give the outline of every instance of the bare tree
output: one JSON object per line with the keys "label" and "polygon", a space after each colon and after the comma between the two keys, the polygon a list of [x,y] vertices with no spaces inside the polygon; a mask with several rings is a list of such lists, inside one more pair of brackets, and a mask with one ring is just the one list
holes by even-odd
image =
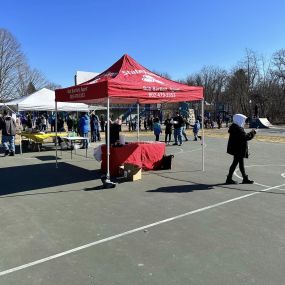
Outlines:
{"label": "bare tree", "polygon": [[15,93],[18,81],[17,78],[18,69],[24,64],[25,60],[23,55],[20,49],[20,45],[17,41],[12,35],[12,34],[5,29],[0,29],[0,100],[4,101],[17,95]]}
{"label": "bare tree", "polygon": [[254,115],[255,105],[259,110],[259,116],[270,117],[273,123],[285,123],[285,117],[285,48],[274,53],[271,60],[267,60],[262,56],[247,48],[245,55],[230,72],[217,67],[204,67],[200,72],[190,75],[184,80],[179,81],[189,85],[196,85],[203,86],[205,91],[205,100],[211,103],[219,102],[227,106],[227,110],[232,110],[233,113],[240,112],[246,114],[247,116]]}
{"label": "bare tree", "polygon": [[158,75],[167,79],[170,79],[171,81],[171,76],[166,72],[161,72],[153,70],[152,71],[152,72]]}
{"label": "bare tree", "polygon": [[25,58],[21,50],[20,44],[16,40],[10,32],[5,29],[0,29],[0,101],[6,101],[10,99],[25,96],[34,92],[44,87],[50,86],[52,90],[61,86],[57,85],[46,80],[45,76],[41,72],[36,69],[32,69],[27,63]]}
{"label": "bare tree", "polygon": [[200,72],[194,75],[190,76],[187,77],[185,83],[189,85],[193,85],[202,86],[204,87],[205,99],[208,102],[215,103],[213,102],[218,102],[221,100],[221,96],[223,91],[224,90],[227,77],[227,72],[224,70],[218,67],[210,66],[204,66]]}
{"label": "bare tree", "polygon": [[50,89],[50,90],[54,90],[62,88],[62,86],[58,84],[50,82],[49,82],[43,87]]}
{"label": "bare tree", "polygon": [[270,112],[271,110],[271,118],[279,122],[284,122],[285,120],[285,116],[284,112],[285,106],[285,49],[281,49],[273,54],[273,61],[271,75],[272,73],[273,80],[275,87],[273,90],[276,92],[272,92],[271,103],[272,106]]}
{"label": "bare tree", "polygon": [[259,87],[259,85],[262,81],[262,77],[260,72],[261,68],[262,58],[255,52],[246,48],[246,54],[244,58],[235,66],[228,79],[226,91],[226,96],[224,99],[229,101],[231,104],[234,112],[241,112],[249,116],[253,116],[253,108],[258,102],[257,90]]}
{"label": "bare tree", "polygon": [[17,92],[17,96],[20,97],[25,96],[29,94],[31,94],[32,89],[31,88],[31,83],[34,87],[34,92],[46,86],[48,83],[44,76],[36,69],[31,70],[29,66],[25,64],[18,68],[18,73]]}
{"label": "bare tree", "polygon": [[227,96],[226,96],[228,101],[232,106],[233,112],[240,112],[249,115],[248,92],[248,78],[245,70],[241,68],[240,69],[234,70],[232,75],[229,77],[227,86],[226,91]]}
{"label": "bare tree", "polygon": [[279,79],[281,84],[284,85],[285,81],[285,49],[281,49],[273,54],[273,65],[275,69],[274,73],[278,78]]}

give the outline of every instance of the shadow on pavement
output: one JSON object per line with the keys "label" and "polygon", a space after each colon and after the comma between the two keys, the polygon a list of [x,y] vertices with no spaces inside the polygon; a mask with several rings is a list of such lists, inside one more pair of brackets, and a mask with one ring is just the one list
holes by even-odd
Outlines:
{"label": "shadow on pavement", "polygon": [[214,188],[214,185],[200,184],[193,184],[189,185],[183,185],[173,186],[161,187],[153,190],[149,190],[145,192],[156,192],[173,193],[186,193],[195,191],[206,190],[210,190]]}
{"label": "shadow on pavement", "polygon": [[[53,163],[56,159],[56,156],[48,155],[46,156],[37,156],[33,157],[41,161],[53,161]],[[58,161],[59,160],[62,158],[58,157]]]}
{"label": "shadow on pavement", "polygon": [[103,185],[100,185],[98,186],[87,188],[82,189],[85,191],[92,191],[103,190],[104,189]]}
{"label": "shadow on pavement", "polygon": [[0,199],[4,199],[17,197],[26,196],[43,195],[52,194],[56,194],[72,192],[84,191],[81,189],[78,189],[74,190],[66,190],[50,191],[43,192],[31,193],[27,193],[19,194],[11,193],[3,196],[1,197],[0,195]]}
{"label": "shadow on pavement", "polygon": [[81,182],[94,180],[96,179],[100,179],[101,171],[99,170],[86,170],[86,169],[62,162],[59,163],[59,168],[55,168],[55,163],[49,163],[29,165],[9,167],[0,169],[1,183],[0,196],[23,192],[33,190],[39,190],[44,188],[60,186]]}
{"label": "shadow on pavement", "polygon": [[[211,190],[218,186],[225,189],[244,192],[252,192],[268,194],[276,194],[285,195],[285,193],[283,192],[277,192],[278,190],[277,188],[275,193],[275,191],[267,191],[252,189],[246,189],[238,188],[239,186],[238,185],[240,184],[234,185],[227,185],[226,183],[210,184],[203,184],[196,183],[192,184],[172,186],[161,187],[153,190],[149,190],[145,192],[154,192],[175,193],[186,193],[195,191],[206,190]],[[178,180],[180,181],[184,181],[184,180]],[[191,182],[189,181],[185,181],[186,182]],[[177,180],[179,179],[175,179],[173,180]]]}

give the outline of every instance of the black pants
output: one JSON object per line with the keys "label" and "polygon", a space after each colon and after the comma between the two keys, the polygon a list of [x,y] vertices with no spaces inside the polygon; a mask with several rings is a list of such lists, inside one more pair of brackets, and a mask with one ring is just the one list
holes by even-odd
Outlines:
{"label": "black pants", "polygon": [[165,133],[165,143],[172,141],[171,140],[171,133],[169,134],[170,133]]}
{"label": "black pants", "polygon": [[244,158],[239,156],[234,156],[233,159],[233,161],[230,167],[228,177],[231,178],[232,178],[234,172],[238,164],[239,164],[239,168],[241,173],[243,177],[243,179],[246,175],[244,165]]}

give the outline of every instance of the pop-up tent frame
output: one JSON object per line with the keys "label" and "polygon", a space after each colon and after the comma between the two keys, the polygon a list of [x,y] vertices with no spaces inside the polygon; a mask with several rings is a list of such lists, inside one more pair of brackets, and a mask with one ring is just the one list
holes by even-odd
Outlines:
{"label": "pop-up tent frame", "polygon": [[[128,55],[124,55],[108,69],[92,79],[78,85],[62,89],[55,90],[55,108],[57,111],[57,102],[71,102],[94,103],[107,103],[107,179],[110,179],[109,161],[110,153],[110,124],[109,120],[110,108],[110,104],[132,104],[137,103],[139,114],[139,104],[169,103],[173,102],[194,101],[202,101],[202,170],[204,170],[204,131],[203,127],[204,123],[204,110],[203,87],[197,86],[190,86],[173,81],[160,76],[150,71],[138,63]],[[56,150],[56,166],[57,164],[57,148]],[[57,131],[57,123],[56,125],[56,133]]]}

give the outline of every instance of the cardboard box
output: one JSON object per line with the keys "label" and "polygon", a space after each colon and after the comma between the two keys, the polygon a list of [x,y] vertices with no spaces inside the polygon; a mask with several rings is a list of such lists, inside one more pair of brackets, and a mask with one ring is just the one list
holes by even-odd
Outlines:
{"label": "cardboard box", "polygon": [[142,169],[136,165],[130,164],[125,163],[124,166],[124,176],[126,180],[130,181],[134,181],[142,179]]}

